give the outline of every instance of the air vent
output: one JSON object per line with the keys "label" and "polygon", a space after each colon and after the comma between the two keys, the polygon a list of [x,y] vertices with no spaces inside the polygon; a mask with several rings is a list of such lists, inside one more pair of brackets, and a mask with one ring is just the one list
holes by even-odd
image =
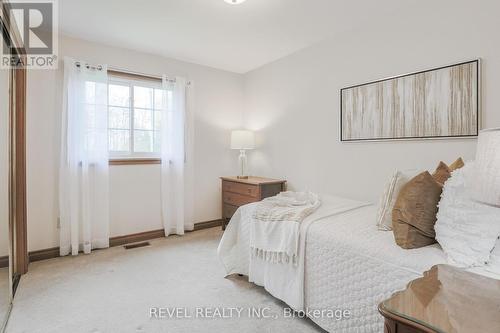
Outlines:
{"label": "air vent", "polygon": [[132,249],[141,247],[150,246],[150,243],[148,242],[139,242],[141,243],[137,243],[125,245],[124,244],[124,248],[128,250],[128,249]]}

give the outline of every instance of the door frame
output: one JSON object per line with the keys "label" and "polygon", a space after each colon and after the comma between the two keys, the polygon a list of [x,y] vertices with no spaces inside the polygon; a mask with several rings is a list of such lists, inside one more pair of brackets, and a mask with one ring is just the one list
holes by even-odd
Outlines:
{"label": "door frame", "polygon": [[[15,292],[20,275],[25,274],[28,269],[27,231],[26,182],[26,80],[27,70],[22,66],[10,69],[9,96],[9,120],[10,124],[9,143],[9,158],[10,162],[9,171],[9,218],[11,242],[10,246],[12,251],[10,257],[10,265],[12,270],[13,284],[13,293]],[[9,39],[10,45],[14,45],[18,51],[17,54],[24,63],[26,57],[26,53],[17,28],[15,22],[11,22],[9,15],[4,14],[10,12],[10,4],[4,0],[0,0],[1,10],[1,22],[4,38]]]}
{"label": "door frame", "polygon": [[11,192],[12,198],[11,202],[12,222],[14,227],[12,231],[13,241],[11,245],[13,246],[13,271],[14,283],[13,290],[16,290],[19,275],[25,274],[28,270],[27,227],[26,186],[26,111],[26,69],[22,68],[11,69],[10,119],[11,125],[10,139],[11,159],[11,169],[10,173],[11,181]]}

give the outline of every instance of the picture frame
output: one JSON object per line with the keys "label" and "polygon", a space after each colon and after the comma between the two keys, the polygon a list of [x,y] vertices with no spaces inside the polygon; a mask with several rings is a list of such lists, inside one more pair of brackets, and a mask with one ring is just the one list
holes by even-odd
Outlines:
{"label": "picture frame", "polygon": [[436,139],[453,138],[473,138],[478,136],[480,127],[480,99],[481,95],[480,82],[480,74],[481,68],[480,59],[476,59],[458,63],[400,75],[342,88],[340,92],[340,142],[403,140]]}

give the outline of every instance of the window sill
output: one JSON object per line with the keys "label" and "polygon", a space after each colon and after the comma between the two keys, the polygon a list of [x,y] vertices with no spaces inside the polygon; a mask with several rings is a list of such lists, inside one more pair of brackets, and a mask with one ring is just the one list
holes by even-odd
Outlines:
{"label": "window sill", "polygon": [[109,165],[113,166],[120,165],[144,165],[157,164],[161,164],[161,159],[159,158],[120,158],[122,159],[117,158],[115,159],[110,159],[109,161]]}

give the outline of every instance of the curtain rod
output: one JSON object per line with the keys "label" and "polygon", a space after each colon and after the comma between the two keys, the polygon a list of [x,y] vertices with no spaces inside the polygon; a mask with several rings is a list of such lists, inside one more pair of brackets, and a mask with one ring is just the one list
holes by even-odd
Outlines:
{"label": "curtain rod", "polygon": [[[101,65],[93,66],[87,63],[85,63],[84,66],[85,67],[88,69],[97,70],[101,71],[104,68]],[[76,63],[75,61],[75,66],[79,68],[83,65],[78,61]]]}
{"label": "curtain rod", "polygon": [[[147,74],[145,73],[132,71],[114,67],[108,67],[108,71],[112,71],[125,74],[140,76],[157,80],[163,80],[162,76]],[[175,78],[171,78],[167,76],[166,78],[168,82],[175,83],[176,79]],[[191,85],[191,81],[187,81],[186,83],[187,85]]]}
{"label": "curtain rod", "polygon": [[[114,67],[108,67],[108,71],[113,71],[119,73],[131,75],[140,76],[161,81],[164,80],[162,76],[153,75],[139,72],[129,71],[131,70],[126,70]],[[100,65],[94,66],[87,63],[84,66],[88,69],[97,70],[101,71],[103,69],[102,65]],[[175,78],[172,78],[166,77],[167,81],[173,83],[177,82]],[[75,63],[76,67],[80,67],[83,65],[78,61],[76,62]],[[185,85],[191,85],[191,81],[187,81]]]}

